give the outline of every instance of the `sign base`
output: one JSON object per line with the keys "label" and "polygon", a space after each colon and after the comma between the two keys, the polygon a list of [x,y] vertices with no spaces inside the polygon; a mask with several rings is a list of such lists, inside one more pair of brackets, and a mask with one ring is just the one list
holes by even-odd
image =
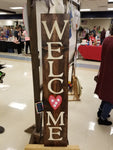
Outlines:
{"label": "sign base", "polygon": [[37,145],[34,144],[30,144],[26,146],[25,149],[26,150],[54,150],[52,149],[56,150],[60,150],[58,149],[63,150],[80,150],[79,146],[72,146],[70,145],[66,147],[45,147],[44,145],[40,145],[36,144]]}

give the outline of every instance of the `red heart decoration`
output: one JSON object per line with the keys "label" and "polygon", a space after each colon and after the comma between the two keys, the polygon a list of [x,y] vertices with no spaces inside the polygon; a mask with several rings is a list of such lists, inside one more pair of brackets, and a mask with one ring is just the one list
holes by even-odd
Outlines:
{"label": "red heart decoration", "polygon": [[50,95],[49,98],[49,102],[52,108],[55,110],[61,105],[62,101],[62,98],[59,94],[56,98],[52,95]]}

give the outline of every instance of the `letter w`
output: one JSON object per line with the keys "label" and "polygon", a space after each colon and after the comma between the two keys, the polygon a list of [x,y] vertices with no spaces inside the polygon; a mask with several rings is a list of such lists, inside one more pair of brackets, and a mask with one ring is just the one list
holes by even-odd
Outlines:
{"label": "letter w", "polygon": [[56,20],[55,21],[53,25],[52,29],[50,32],[47,26],[47,21],[42,21],[42,23],[46,31],[46,33],[49,39],[51,39],[54,29],[56,29],[56,31],[60,40],[61,40],[65,30],[66,26],[68,22],[68,20],[64,20],[64,26],[62,32],[61,32],[58,24]]}

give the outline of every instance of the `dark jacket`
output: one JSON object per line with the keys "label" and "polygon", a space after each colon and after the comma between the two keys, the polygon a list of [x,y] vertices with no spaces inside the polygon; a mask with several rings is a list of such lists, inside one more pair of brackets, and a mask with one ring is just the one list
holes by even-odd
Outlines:
{"label": "dark jacket", "polygon": [[101,39],[104,40],[105,38],[106,31],[104,29],[101,33]]}
{"label": "dark jacket", "polygon": [[97,84],[95,91],[95,92],[99,97],[101,100],[109,102],[113,104],[113,37],[106,37],[104,41],[102,47],[101,62],[100,68],[98,81]]}
{"label": "dark jacket", "polygon": [[19,31],[15,30],[14,33],[14,38],[15,36],[20,43],[21,41],[21,36],[18,35]]}

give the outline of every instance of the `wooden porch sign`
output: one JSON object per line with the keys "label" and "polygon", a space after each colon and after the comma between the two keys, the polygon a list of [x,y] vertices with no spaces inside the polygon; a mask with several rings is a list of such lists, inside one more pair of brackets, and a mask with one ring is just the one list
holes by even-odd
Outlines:
{"label": "wooden porch sign", "polygon": [[67,146],[68,142],[67,135],[68,113],[68,60],[69,40],[69,16],[65,14],[42,14],[41,17],[42,38],[42,45],[43,65],[43,90],[44,110],[44,145],[47,146]]}

